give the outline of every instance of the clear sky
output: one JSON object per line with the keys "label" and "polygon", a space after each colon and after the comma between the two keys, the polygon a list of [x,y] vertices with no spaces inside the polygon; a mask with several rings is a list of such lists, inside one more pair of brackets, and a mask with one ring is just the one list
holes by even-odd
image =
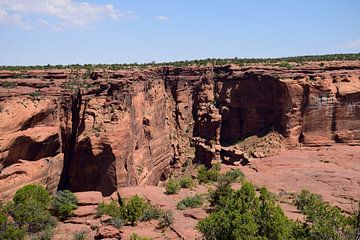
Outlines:
{"label": "clear sky", "polygon": [[360,0],[102,0],[88,0],[88,2],[73,0],[0,0],[0,65],[12,65],[108,63],[155,62],[211,58],[236,57],[273,57],[316,54],[360,52]]}

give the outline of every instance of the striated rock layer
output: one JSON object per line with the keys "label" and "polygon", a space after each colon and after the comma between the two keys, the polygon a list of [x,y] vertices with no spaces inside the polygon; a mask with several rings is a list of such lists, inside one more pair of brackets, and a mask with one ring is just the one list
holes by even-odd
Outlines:
{"label": "striated rock layer", "polygon": [[236,143],[249,136],[255,135],[262,136],[272,130],[283,135],[286,148],[294,148],[300,145],[313,146],[328,146],[337,143],[360,145],[360,62],[331,62],[323,66],[308,64],[290,70],[277,67],[263,66],[240,67],[236,65],[192,67],[166,67],[127,71],[95,70],[88,78],[83,71],[61,70],[14,72],[0,71],[0,199],[9,199],[22,184],[34,182],[44,184],[51,190],[68,188],[74,191],[85,191],[96,190],[107,196],[120,187],[136,185],[156,185],[159,181],[164,180],[175,170],[190,161],[200,162],[209,165],[214,161],[224,160],[241,161],[249,158],[235,147]]}

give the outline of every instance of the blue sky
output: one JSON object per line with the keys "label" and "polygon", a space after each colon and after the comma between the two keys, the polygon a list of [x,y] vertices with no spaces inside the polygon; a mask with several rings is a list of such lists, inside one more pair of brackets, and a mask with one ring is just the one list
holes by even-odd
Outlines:
{"label": "blue sky", "polygon": [[0,65],[12,65],[108,63],[157,62],[192,59],[235,57],[275,57],[316,54],[360,52],[360,0],[212,0],[90,0],[86,2],[73,0],[0,0]]}

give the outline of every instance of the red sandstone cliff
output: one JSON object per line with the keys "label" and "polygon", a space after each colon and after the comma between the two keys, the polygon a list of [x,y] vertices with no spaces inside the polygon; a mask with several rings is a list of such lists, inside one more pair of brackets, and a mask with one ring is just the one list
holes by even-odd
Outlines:
{"label": "red sandstone cliff", "polygon": [[26,183],[35,182],[44,184],[51,190],[58,188],[69,188],[74,191],[99,190],[106,196],[121,186],[155,184],[167,178],[172,170],[178,168],[186,161],[195,161],[207,164],[225,157],[235,158],[241,155],[231,144],[245,137],[272,130],[284,135],[286,147],[295,147],[300,144],[310,146],[329,145],[337,143],[360,144],[360,62],[347,62],[343,63],[330,63],[322,67],[312,64],[288,70],[277,67],[256,66],[250,67],[241,67],[233,65],[210,67],[166,67],[143,70],[123,71],[94,71],[90,79],[83,79],[82,73],[70,70],[13,72],[0,71],[0,199],[8,199],[18,187]]}

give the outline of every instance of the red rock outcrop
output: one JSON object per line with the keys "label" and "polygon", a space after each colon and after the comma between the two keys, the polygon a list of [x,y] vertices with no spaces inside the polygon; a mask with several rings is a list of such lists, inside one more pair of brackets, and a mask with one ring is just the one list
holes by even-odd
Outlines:
{"label": "red rock outcrop", "polygon": [[172,170],[179,168],[187,161],[201,162],[210,165],[212,161],[220,161],[225,154],[240,158],[232,146],[235,142],[252,135],[261,136],[271,130],[283,134],[287,147],[293,148],[299,145],[320,146],[344,143],[357,146],[360,142],[360,62],[334,62],[322,67],[315,64],[307,64],[291,69],[267,66],[254,66],[240,67],[236,65],[192,67],[164,67],[126,71],[96,70],[86,77],[83,70],[41,70],[22,72],[0,71],[0,199],[9,198],[18,187],[28,182],[40,182],[53,191],[57,186],[75,191],[100,191],[105,197],[121,187],[136,185],[154,185],[167,178]]}

